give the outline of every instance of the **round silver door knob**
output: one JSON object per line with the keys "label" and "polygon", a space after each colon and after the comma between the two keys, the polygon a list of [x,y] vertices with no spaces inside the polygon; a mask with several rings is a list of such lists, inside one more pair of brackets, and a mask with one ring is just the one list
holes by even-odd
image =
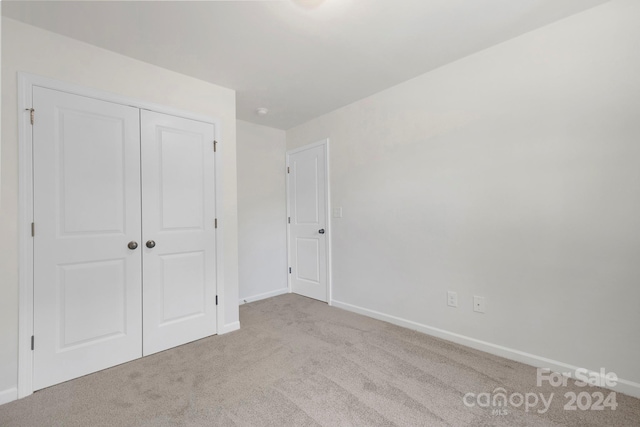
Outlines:
{"label": "round silver door knob", "polygon": [[146,242],[146,247],[149,248],[154,248],[156,245],[155,241],[151,240],[150,240]]}
{"label": "round silver door knob", "polygon": [[132,241],[127,244],[129,245],[127,245],[130,250],[134,250],[138,247],[138,243],[134,241]]}

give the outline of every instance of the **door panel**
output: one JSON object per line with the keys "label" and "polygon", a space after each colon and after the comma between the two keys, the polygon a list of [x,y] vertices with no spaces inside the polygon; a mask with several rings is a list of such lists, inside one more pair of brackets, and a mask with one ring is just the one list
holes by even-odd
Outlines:
{"label": "door panel", "polygon": [[39,389],[140,357],[142,333],[141,314],[141,249],[131,250],[126,246],[129,241],[141,241],[139,119],[138,109],[42,88],[33,87],[33,105],[39,116],[33,127],[34,192],[34,220],[36,232],[34,238],[34,389]]}
{"label": "door panel", "polygon": [[319,262],[320,256],[319,247],[320,245],[319,238],[302,238],[298,237],[296,240],[295,250],[296,254],[296,277],[299,279],[314,283],[320,285],[320,275]]}
{"label": "door panel", "polygon": [[163,307],[160,326],[194,317],[205,315],[205,300],[206,296],[205,277],[205,255],[203,250],[198,252],[163,255],[159,256],[161,268],[160,278],[162,282],[162,299]]}
{"label": "door panel", "polygon": [[[289,228],[291,259],[291,277],[292,291],[299,294],[326,302],[327,294],[326,230],[327,226],[326,211],[326,151],[325,146],[321,145],[306,149],[289,155],[289,201],[291,220]],[[325,234],[321,234],[320,230],[325,230]]]}
{"label": "door panel", "polygon": [[[110,260],[84,263],[78,263],[58,266],[59,271],[60,295],[60,350],[66,350],[73,347],[124,335],[126,322],[125,310],[126,306],[126,285],[125,266],[123,260]],[[85,320],[92,319],[91,323]]]}
{"label": "door panel", "polygon": [[205,148],[211,149],[212,141],[208,141],[209,147],[204,147],[207,142],[202,138],[206,136],[199,133],[185,132],[178,129],[164,129],[160,127],[156,130],[160,152],[160,182],[159,195],[162,212],[161,221],[161,230],[180,229],[187,229],[202,230],[204,226],[204,204],[206,200],[204,196],[204,167],[202,153]]}
{"label": "door panel", "polygon": [[295,191],[294,196],[293,213],[296,220],[294,224],[308,224],[316,226],[320,224],[320,202],[318,196],[319,188],[320,184],[318,180],[320,179],[318,167],[318,153],[304,153],[298,156],[293,155],[294,171],[293,178]]}
{"label": "door panel", "polygon": [[125,193],[125,163],[123,159],[126,140],[123,136],[123,118],[113,117],[100,112],[82,111],[61,106],[57,108],[58,120],[59,154],[57,159],[59,168],[60,194],[59,216],[62,233],[67,235],[81,233],[115,233],[122,234],[125,221],[124,213]]}
{"label": "door panel", "polygon": [[216,311],[215,196],[215,167],[213,147],[214,125],[141,110],[142,148],[143,242],[153,240],[156,244],[154,248],[143,247],[144,255],[144,334],[143,353],[147,355],[208,336],[216,333]]}

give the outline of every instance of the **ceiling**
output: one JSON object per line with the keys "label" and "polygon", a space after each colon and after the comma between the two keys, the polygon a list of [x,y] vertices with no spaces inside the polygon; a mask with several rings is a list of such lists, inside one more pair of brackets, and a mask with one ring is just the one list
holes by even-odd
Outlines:
{"label": "ceiling", "polygon": [[[321,115],[468,55],[602,3],[608,0],[263,0],[257,1],[238,0],[234,1],[69,1],[2,1],[3,15],[131,57],[232,89],[237,90],[237,118],[281,129],[288,129]],[[270,111],[265,117],[256,114],[257,107],[265,107]]]}

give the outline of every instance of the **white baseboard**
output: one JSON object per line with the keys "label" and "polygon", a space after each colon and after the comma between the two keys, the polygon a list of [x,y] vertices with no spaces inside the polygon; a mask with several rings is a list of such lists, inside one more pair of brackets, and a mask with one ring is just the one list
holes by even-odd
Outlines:
{"label": "white baseboard", "polygon": [[240,329],[240,323],[241,322],[238,321],[223,325],[218,332],[218,335],[220,335],[235,331]]}
{"label": "white baseboard", "polygon": [[7,390],[0,391],[0,405],[13,401],[18,399],[18,392],[17,387],[13,387],[15,388],[5,389]]}
{"label": "white baseboard", "polygon": [[239,302],[240,305],[257,301],[268,298],[273,297],[284,294],[289,293],[289,288],[283,288],[277,290],[264,293],[240,299]]}
{"label": "white baseboard", "polygon": [[[575,373],[580,367],[524,352],[499,345],[483,341],[448,331],[379,312],[339,301],[333,300],[332,306],[360,314],[420,332],[492,354],[539,368],[547,368],[554,372],[563,373]],[[616,387],[606,387],[618,392],[640,398],[640,384],[634,382],[618,378]],[[590,377],[601,377],[600,372],[588,371]]]}

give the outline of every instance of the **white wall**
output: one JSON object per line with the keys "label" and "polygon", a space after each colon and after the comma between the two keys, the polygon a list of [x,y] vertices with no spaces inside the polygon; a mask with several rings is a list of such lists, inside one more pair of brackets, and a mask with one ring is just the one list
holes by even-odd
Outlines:
{"label": "white wall", "polygon": [[0,397],[11,395],[17,381],[18,286],[17,223],[18,170],[17,147],[17,71],[24,71],[209,116],[220,120],[222,135],[219,147],[224,162],[223,179],[223,215],[221,223],[224,239],[224,298],[222,306],[225,313],[225,327],[230,329],[236,326],[238,321],[236,145],[235,98],[234,91],[188,77],[8,19],[2,18],[2,137],[0,211]]}
{"label": "white wall", "polygon": [[241,303],[253,301],[287,292],[286,213],[286,193],[285,170],[286,136],[285,131],[253,124],[243,121],[237,121],[238,216],[239,282],[239,295]]}
{"label": "white wall", "polygon": [[[616,0],[481,52],[313,120],[287,132],[288,150],[329,136],[331,143],[331,175],[332,207],[344,207],[344,219],[333,219],[333,297],[340,306],[369,314],[532,363],[547,364],[541,357],[592,370],[606,369],[629,381],[640,383],[640,115],[640,24],[640,1]],[[473,294],[486,297],[486,314],[472,312]],[[458,291],[459,309],[446,306],[446,290]]]}

